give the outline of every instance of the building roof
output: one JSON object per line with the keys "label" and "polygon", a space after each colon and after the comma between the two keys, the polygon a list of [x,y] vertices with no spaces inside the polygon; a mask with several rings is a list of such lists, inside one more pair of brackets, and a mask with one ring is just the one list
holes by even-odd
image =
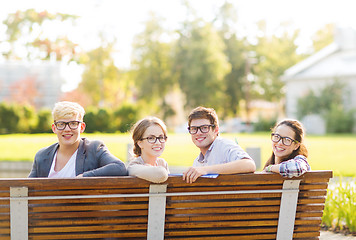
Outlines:
{"label": "building roof", "polygon": [[356,32],[350,36],[350,34],[345,34],[350,32],[349,29],[346,31],[338,31],[339,35],[335,37],[335,42],[334,42],[315,54],[286,70],[283,76],[282,75],[282,80],[286,81],[298,79],[322,78],[339,77],[352,76],[356,76],[356,38],[352,36],[356,36]]}

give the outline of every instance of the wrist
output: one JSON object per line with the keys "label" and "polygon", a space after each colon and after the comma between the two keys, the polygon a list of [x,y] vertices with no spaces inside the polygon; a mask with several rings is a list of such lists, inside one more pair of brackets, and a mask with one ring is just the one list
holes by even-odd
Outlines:
{"label": "wrist", "polygon": [[266,172],[272,172],[272,169],[273,165],[268,165],[266,168]]}

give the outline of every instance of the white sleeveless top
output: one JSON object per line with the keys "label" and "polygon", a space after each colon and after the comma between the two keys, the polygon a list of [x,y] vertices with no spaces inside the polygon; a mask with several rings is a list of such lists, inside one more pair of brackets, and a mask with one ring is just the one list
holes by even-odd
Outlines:
{"label": "white sleeveless top", "polygon": [[66,164],[60,171],[56,172],[54,169],[56,162],[57,152],[55,153],[53,161],[51,167],[48,177],[49,178],[75,178],[76,176],[75,170],[76,164],[76,158],[78,149],[73,154],[69,160]]}

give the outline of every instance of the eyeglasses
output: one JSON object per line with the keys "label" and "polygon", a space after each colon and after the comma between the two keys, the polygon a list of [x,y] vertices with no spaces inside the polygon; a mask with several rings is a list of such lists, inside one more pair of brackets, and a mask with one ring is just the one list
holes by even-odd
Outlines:
{"label": "eyeglasses", "polygon": [[276,143],[278,143],[282,138],[282,143],[287,146],[290,146],[293,142],[298,143],[298,141],[288,137],[281,137],[279,134],[273,133],[271,135],[271,140]]}
{"label": "eyeglasses", "polygon": [[140,139],[142,140],[146,140],[146,138],[148,142],[152,144],[155,144],[157,141],[158,139],[160,143],[165,143],[167,139],[167,137],[165,136],[158,136],[160,137],[152,136],[148,136],[150,137],[142,138]]}
{"label": "eyeglasses", "polygon": [[54,122],[55,125],[58,130],[64,130],[66,128],[67,124],[71,130],[73,130],[77,129],[80,123],[83,123],[80,121],[71,121],[67,122],[61,121],[58,121]]}
{"label": "eyeglasses", "polygon": [[206,125],[196,126],[192,126],[188,127],[188,130],[190,134],[196,134],[200,129],[201,133],[205,133],[209,132],[210,128],[210,127],[214,127],[216,125],[210,124],[212,125]]}

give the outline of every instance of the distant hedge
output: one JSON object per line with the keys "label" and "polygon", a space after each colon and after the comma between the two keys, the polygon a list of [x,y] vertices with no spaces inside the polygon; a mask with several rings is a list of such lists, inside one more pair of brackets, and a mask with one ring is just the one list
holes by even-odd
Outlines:
{"label": "distant hedge", "polygon": [[[52,132],[51,125],[53,121],[50,109],[41,109],[37,111],[34,107],[28,105],[10,104],[3,102],[0,105],[0,134],[25,133],[47,133]],[[84,117],[87,126],[85,131],[89,133],[98,132],[105,132],[109,133],[118,132],[127,132],[138,119],[138,108],[133,105],[126,104],[116,109],[90,107],[86,109],[86,113]]]}

